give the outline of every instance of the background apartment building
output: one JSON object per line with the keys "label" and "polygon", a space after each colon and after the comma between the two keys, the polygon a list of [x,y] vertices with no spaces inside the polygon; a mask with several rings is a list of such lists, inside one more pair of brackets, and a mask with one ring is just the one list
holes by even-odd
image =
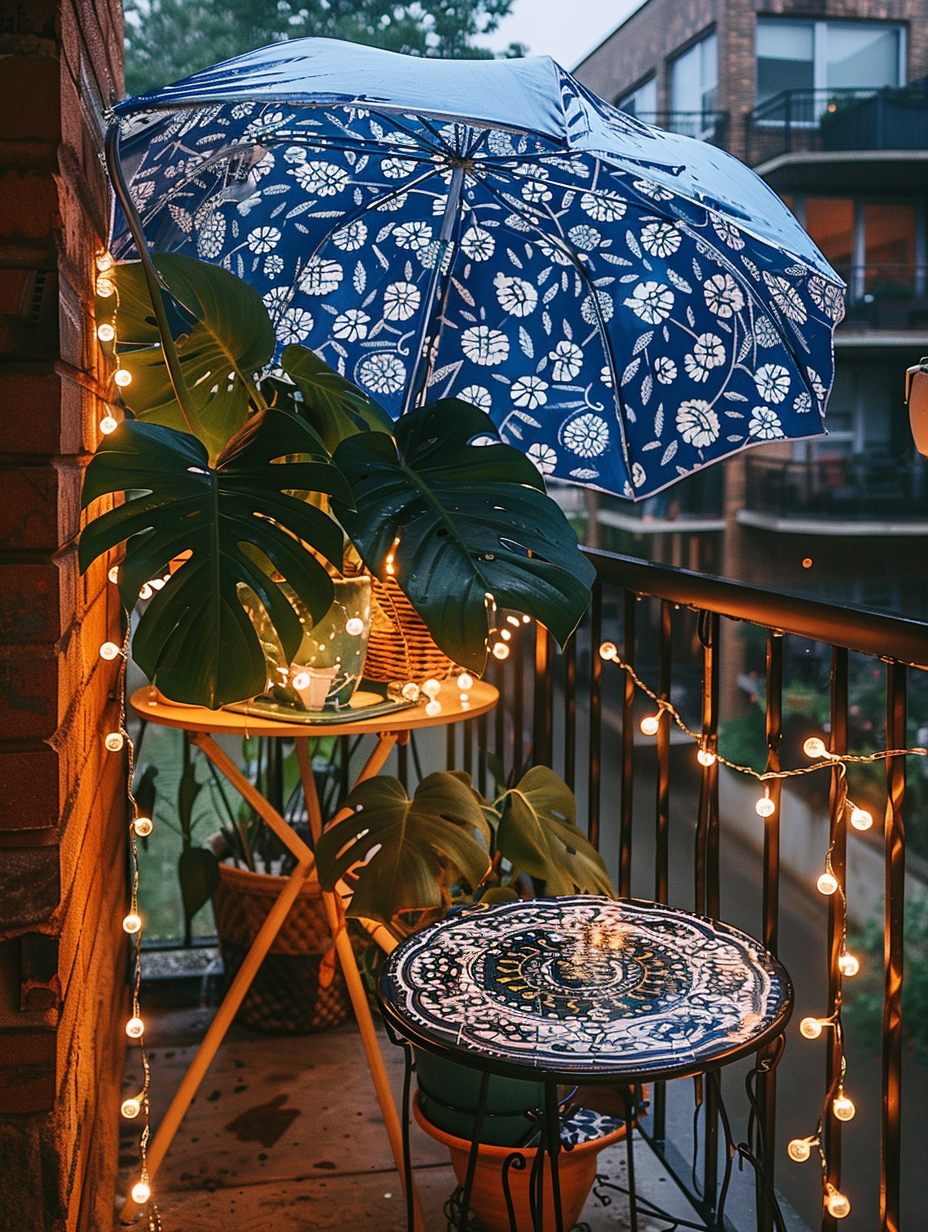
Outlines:
{"label": "background apartment building", "polygon": [[579,65],[574,75],[600,95],[651,123],[722,146],[754,168],[788,204],[848,284],[847,315],[836,334],[837,374],[827,416],[828,438],[770,446],[738,455],[637,506],[602,496],[599,511],[600,543],[630,554],[841,601],[919,616],[928,615],[928,468],[911,443],[904,400],[904,371],[928,352],[928,242],[925,217],[928,182],[928,0],[690,0],[649,0]]}

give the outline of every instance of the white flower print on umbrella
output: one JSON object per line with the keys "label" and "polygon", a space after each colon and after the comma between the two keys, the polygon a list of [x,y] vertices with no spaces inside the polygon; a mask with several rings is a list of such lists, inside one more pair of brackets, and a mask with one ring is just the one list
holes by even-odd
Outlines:
{"label": "white flower print on umbrella", "polygon": [[547,400],[548,383],[539,377],[531,376],[517,378],[510,388],[510,396],[515,406],[527,409],[534,409],[545,404]]}
{"label": "white flower print on umbrella", "polygon": [[393,230],[393,238],[398,247],[413,251],[417,251],[426,248],[432,243],[433,233],[431,225],[422,221],[414,221],[400,224]]}
{"label": "white flower print on umbrella", "polygon": [[226,220],[224,215],[218,212],[209,215],[200,227],[197,234],[197,251],[199,256],[204,259],[210,259],[219,256],[222,250],[226,232]]}
{"label": "white flower print on umbrella", "polygon": [[801,414],[810,412],[812,408],[812,398],[808,391],[803,391],[793,400],[793,409],[797,414]]}
{"label": "white flower print on umbrella", "polygon": [[273,288],[262,296],[263,303],[273,318],[290,300],[292,292],[290,288],[286,286],[279,286]]}
{"label": "white flower print on umbrella", "polygon": [[576,248],[586,252],[593,252],[602,242],[602,234],[597,228],[584,224],[570,228],[567,234],[570,241]]}
{"label": "white flower print on umbrella", "polygon": [[340,263],[334,260],[324,259],[318,256],[312,258],[307,265],[299,283],[300,290],[307,294],[317,296],[324,296],[335,290],[344,277],[344,272]]}
{"label": "white flower print on umbrella", "polygon": [[720,426],[718,415],[705,400],[693,399],[682,402],[676,413],[676,427],[684,442],[698,449],[703,449],[714,443],[719,436]]}
{"label": "white flower print on umbrella", "polygon": [[588,325],[596,325],[599,321],[608,322],[614,316],[614,301],[607,291],[598,291],[593,295],[587,296],[581,303],[581,316]]}
{"label": "white flower print on umbrella", "polygon": [[763,276],[765,282],[770,291],[775,302],[785,316],[799,324],[805,323],[808,315],[805,305],[797,290],[790,281],[778,275],[771,275],[768,271],[764,271]]}
{"label": "white flower print on umbrella", "polygon": [[771,440],[781,438],[783,434],[780,418],[770,407],[758,406],[752,409],[748,430],[751,437],[760,440]]}
{"label": "white flower print on umbrella", "polygon": [[654,363],[654,370],[655,376],[658,382],[664,385],[668,385],[676,380],[678,372],[677,366],[672,359],[666,356],[659,356]]}
{"label": "white flower print on umbrella", "polygon": [[709,310],[722,319],[730,319],[744,308],[745,302],[743,292],[732,277],[727,273],[714,275],[704,282],[704,295],[706,304]]}
{"label": "white flower print on umbrella", "polygon": [[703,333],[695,341],[692,354],[684,356],[684,364],[687,375],[696,382],[703,382],[707,380],[711,370],[723,365],[726,359],[726,350],[724,342],[719,336],[712,333]]}
{"label": "white flower print on umbrella", "polygon": [[637,285],[634,289],[632,295],[624,300],[625,306],[630,307],[638,317],[650,325],[659,324],[670,316],[674,303],[674,293],[664,284],[653,281],[646,281]]}
{"label": "white flower print on umbrella", "polygon": [[329,197],[340,193],[345,187],[349,178],[348,170],[335,164],[318,160],[308,160],[294,166],[291,172],[305,192],[322,197]]}
{"label": "white flower print on umbrella", "polygon": [[481,227],[471,226],[464,234],[461,241],[461,248],[464,255],[473,261],[478,262],[486,261],[492,257],[496,247],[494,238],[489,231]]}
{"label": "white flower print on umbrella", "polygon": [[671,224],[655,222],[646,225],[642,230],[640,238],[641,245],[648,254],[661,258],[666,258],[677,252],[682,241],[682,236],[678,228]]}
{"label": "white flower print on umbrella", "polygon": [[580,372],[583,361],[583,353],[580,347],[567,340],[561,340],[549,354],[549,359],[553,360],[552,379],[559,383],[573,380]]}
{"label": "white flower print on umbrella", "polygon": [[461,347],[466,357],[475,363],[485,366],[495,366],[504,362],[509,355],[510,343],[506,333],[482,325],[466,329],[461,336]]}
{"label": "white flower print on umbrella", "polygon": [[719,239],[729,248],[736,251],[743,249],[745,242],[739,230],[727,220],[716,214],[712,213],[710,216],[713,228]]}
{"label": "white flower print on umbrella", "polygon": [[755,374],[754,380],[759,394],[766,402],[777,404],[782,403],[788,395],[791,383],[789,371],[780,365],[772,364],[765,364],[759,368]]}
{"label": "white flower print on umbrella", "polygon": [[647,474],[642,464],[638,462],[634,462],[632,468],[632,483],[635,488],[640,488],[647,482]]}
{"label": "white flower print on umbrella", "polygon": [[367,241],[368,229],[366,224],[360,220],[354,220],[346,226],[336,231],[332,237],[332,242],[338,249],[348,252],[352,252],[362,248]]}
{"label": "white flower print on umbrella", "polygon": [[762,315],[757,317],[754,323],[754,336],[759,346],[768,349],[779,345],[779,335],[768,317]]}
{"label": "white flower print on umbrella", "polygon": [[387,395],[398,392],[403,386],[406,379],[406,367],[399,357],[391,353],[381,352],[367,357],[358,365],[358,380],[374,394]]}
{"label": "white flower print on umbrella", "polygon": [[275,277],[283,272],[285,265],[283,258],[276,254],[271,254],[265,258],[263,265],[263,269],[266,276],[271,277]]}
{"label": "white flower print on umbrella", "polygon": [[247,245],[250,251],[257,254],[262,254],[270,252],[277,246],[283,235],[278,228],[269,226],[257,227],[250,232],[247,238]]}
{"label": "white flower print on umbrella", "polygon": [[357,309],[349,309],[336,317],[332,325],[332,332],[335,338],[344,341],[356,341],[366,338],[371,318],[367,313]]}
{"label": "white flower print on umbrella", "polygon": [[557,463],[557,453],[552,447],[544,443],[535,442],[528,448],[527,455],[542,475],[549,475],[553,473]]}
{"label": "white flower print on umbrella", "polygon": [[525,317],[531,314],[537,306],[538,294],[534,286],[526,280],[499,273],[494,279],[498,302],[504,311],[514,316]]}
{"label": "white flower print on umbrella", "polygon": [[561,436],[562,442],[567,449],[578,456],[586,458],[602,455],[609,443],[609,435],[608,426],[601,416],[590,413],[585,413],[571,420],[564,427]]}
{"label": "white flower print on umbrella", "polygon": [[634,187],[640,192],[652,199],[658,201],[672,200],[673,194],[662,186],[648,179],[640,179],[634,181]]}
{"label": "white flower print on umbrella", "polygon": [[488,390],[482,386],[474,384],[467,386],[456,395],[460,399],[471,404],[484,411],[489,412],[492,406],[492,399]]}
{"label": "white flower print on umbrella", "polygon": [[286,343],[294,343],[299,342],[306,338],[313,328],[314,320],[313,315],[305,309],[293,307],[283,312],[276,325],[276,331],[279,338]]}
{"label": "white flower print on umbrella", "polygon": [[589,217],[598,222],[611,223],[621,220],[626,215],[627,205],[625,200],[615,193],[606,191],[602,192],[585,192],[580,199],[580,207]]}
{"label": "white flower print on umbrella", "polygon": [[408,321],[415,313],[421,304],[421,294],[419,290],[414,284],[404,281],[398,281],[387,286],[384,292],[383,303],[384,318],[389,321]]}

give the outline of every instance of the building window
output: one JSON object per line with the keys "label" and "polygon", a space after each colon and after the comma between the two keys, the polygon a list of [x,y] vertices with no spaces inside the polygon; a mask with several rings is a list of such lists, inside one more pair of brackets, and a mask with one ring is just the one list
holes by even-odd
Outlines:
{"label": "building window", "polygon": [[781,20],[777,18],[758,18],[756,41],[757,69],[757,106],[786,91],[820,91],[824,97],[815,102],[809,97],[807,122],[814,123],[827,105],[827,92],[840,89],[872,89],[898,86],[904,82],[904,27],[885,23],[797,20]]}
{"label": "building window", "polygon": [[926,239],[924,209],[915,202],[864,201],[846,198],[794,197],[790,204],[796,216],[832,266],[848,283],[848,300],[870,302],[881,297],[923,295],[926,290]]}
{"label": "building window", "polygon": [[713,129],[717,104],[718,71],[717,66],[717,39],[714,31],[670,62],[670,108],[673,113],[669,127],[676,131],[703,138]]}
{"label": "building window", "polygon": [[657,114],[657,79],[653,76],[634,90],[620,97],[615,105],[620,109],[649,123],[655,123]]}

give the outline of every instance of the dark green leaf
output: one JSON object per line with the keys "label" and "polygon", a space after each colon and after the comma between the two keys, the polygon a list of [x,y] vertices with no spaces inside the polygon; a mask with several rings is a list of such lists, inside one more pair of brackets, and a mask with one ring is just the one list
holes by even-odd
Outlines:
{"label": "dark green leaf", "polygon": [[178,860],[178,872],[186,926],[189,931],[189,925],[195,915],[211,898],[219,884],[219,862],[212,852],[204,848],[190,846],[183,849]]}
{"label": "dark green leaf", "polygon": [[133,780],[132,789],[139,815],[151,818],[154,814],[156,801],[156,787],[154,781],[159,772],[157,767],[147,764],[140,768]]}
{"label": "dark green leaf", "polygon": [[503,444],[476,446],[469,443],[476,436],[496,435],[491,419],[469,404],[450,398],[402,417],[395,427],[396,444],[383,433],[367,433],[347,439],[337,449],[336,460],[353,487],[356,509],[332,505],[370,570],[385,579],[386,555],[394,550],[398,582],[424,620],[437,644],[457,663],[479,672],[485,664],[487,627],[485,595],[492,593],[498,606],[521,611],[540,620],[563,646],[588,606],[594,569],[579,551],[575,534],[558,506],[544,494],[543,483],[534,465],[519,452]]}
{"label": "dark green leaf", "polygon": [[498,850],[516,867],[545,882],[545,892],[550,895],[567,895],[579,892],[617,897],[604,862],[599,854],[575,824],[575,803],[573,793],[550,768],[539,766],[531,769],[505,797],[497,837]]}
{"label": "dark green leaf", "polygon": [[386,412],[356,386],[341,376],[310,349],[294,343],[284,348],[280,364],[294,381],[304,398],[301,413],[318,433],[329,452],[333,453],[341,441],[360,432],[370,429],[387,433],[392,433],[392,423]]}
{"label": "dark green leaf", "polygon": [[184,845],[189,847],[191,840],[193,807],[203,785],[196,780],[195,767],[193,761],[187,761],[184,765],[178,788],[178,816]]}
{"label": "dark green leaf", "polygon": [[449,867],[475,887],[486,874],[489,862],[486,848],[473,837],[474,831],[483,831],[486,821],[471,789],[451,774],[439,772],[422,779],[411,801],[397,779],[385,775],[361,783],[346,797],[345,806],[359,810],[326,831],[316,845],[316,857],[321,885],[331,891],[343,873],[365,859],[372,848],[380,848],[357,872],[358,880],[348,914],[389,923],[398,912],[442,906],[442,888]]}
{"label": "dark green leaf", "polygon": [[[253,378],[271,359],[275,345],[274,329],[260,296],[254,288],[222,268],[177,254],[156,255],[154,261],[167,292],[164,297],[183,375],[198,416],[200,438],[213,459],[248,417]],[[141,263],[119,264],[110,274],[117,287],[118,304],[115,319],[119,365],[132,374],[132,383],[121,391],[124,402],[139,419],[190,432],[173,392]]]}
{"label": "dark green leaf", "polygon": [[261,644],[237,594],[240,583],[251,588],[267,610],[287,655],[293,657],[304,633],[296,612],[271,576],[276,569],[318,621],[329,608],[334,594],[324,566],[298,540],[302,540],[338,567],[342,556],[342,533],[330,517],[289,493],[309,489],[351,500],[343,477],[323,452],[315,434],[296,417],[274,410],[254,414],[211,468],[204,448],[195,438],[155,424],[127,422],[106,438],[85,472],[83,504],[122,489],[135,491],[133,498],[89,523],[80,538],[81,569],[124,539],[128,542],[118,581],[124,604],[131,609],[145,581],[165,574],[172,559],[187,551],[192,554],[155,596],[141,618],[132,642],[135,660],[164,693],[178,701],[213,707],[254,696],[266,686],[266,669]]}

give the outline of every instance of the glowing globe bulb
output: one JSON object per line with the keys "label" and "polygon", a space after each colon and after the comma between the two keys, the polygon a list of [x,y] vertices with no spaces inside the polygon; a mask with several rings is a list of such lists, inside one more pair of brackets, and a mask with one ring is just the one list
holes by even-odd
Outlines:
{"label": "glowing globe bulb", "polygon": [[150,1186],[145,1181],[140,1181],[131,1189],[131,1195],[134,1202],[141,1205],[149,1201],[151,1194]]}
{"label": "glowing globe bulb", "polygon": [[493,645],[492,652],[495,658],[502,661],[508,658],[510,654],[510,647],[504,642],[500,642]]}
{"label": "glowing globe bulb", "polygon": [[839,957],[838,963],[839,969],[842,975],[848,977],[852,977],[858,974],[860,969],[860,964],[858,960],[854,955],[848,954],[844,954]]}
{"label": "glowing globe bulb", "polygon": [[122,925],[123,929],[126,933],[131,935],[139,932],[142,926],[142,921],[139,915],[135,913],[129,913],[124,919]]}
{"label": "glowing globe bulb", "polygon": [[144,1032],[144,1024],[140,1017],[132,1017],[126,1024],[125,1030],[128,1037],[134,1039],[140,1038]]}
{"label": "glowing globe bulb", "polygon": [[111,415],[107,415],[100,420],[99,427],[100,432],[104,435],[108,435],[115,431],[119,425],[118,421]]}
{"label": "glowing globe bulb", "polygon": [[803,745],[803,749],[807,756],[811,758],[820,758],[826,756],[827,752],[826,744],[818,737],[811,737],[806,739]]}
{"label": "glowing globe bulb", "polygon": [[838,881],[831,872],[826,871],[817,879],[817,889],[824,895],[829,896],[835,894],[838,889]]}
{"label": "glowing globe bulb", "polygon": [[115,565],[110,568],[107,575],[110,582],[114,584],[118,584],[119,578],[119,566]]}
{"label": "glowing globe bulb", "polygon": [[441,686],[438,680],[432,678],[425,681],[422,686],[422,692],[431,699],[435,699],[441,690]]}
{"label": "glowing globe bulb", "polygon": [[401,694],[403,698],[413,702],[418,701],[420,694],[419,686],[413,682],[408,682],[402,686]]}
{"label": "glowing globe bulb", "polygon": [[713,765],[717,760],[717,755],[713,752],[704,748],[700,748],[697,753],[697,759],[700,764],[706,767]]}
{"label": "glowing globe bulb", "polygon": [[503,640],[508,642],[511,638],[511,632],[505,628],[500,631],[500,636]]}
{"label": "glowing globe bulb", "polygon": [[153,823],[151,819],[147,817],[141,816],[135,819],[133,823],[133,828],[136,834],[141,837],[147,837],[152,833],[153,827]]}
{"label": "glowing globe bulb", "polygon": [[528,624],[531,622],[531,618],[527,615],[523,615],[522,618],[522,623],[524,624]]}
{"label": "glowing globe bulb", "polygon": [[109,732],[105,738],[105,746],[107,750],[115,752],[120,751],[123,747],[125,742],[124,737],[121,732]]}
{"label": "glowing globe bulb", "polygon": [[772,816],[776,810],[776,806],[773,800],[768,796],[759,798],[755,805],[755,811],[760,817],[765,818]]}
{"label": "glowing globe bulb", "polygon": [[113,341],[116,335],[114,326],[108,323],[104,323],[97,327],[97,336],[100,341],[106,343]]}
{"label": "glowing globe bulb", "polygon": [[437,717],[442,711],[442,706],[440,702],[436,700],[432,700],[427,703],[425,710],[426,714],[430,717]]}
{"label": "glowing globe bulb", "polygon": [[812,1017],[804,1017],[799,1024],[799,1030],[802,1036],[810,1041],[819,1038],[823,1031],[823,1025],[819,1019]]}
{"label": "glowing globe bulb", "polygon": [[835,1117],[842,1121],[850,1121],[854,1117],[856,1110],[854,1103],[842,1093],[834,1099],[832,1106]]}
{"label": "glowing globe bulb", "polygon": [[364,624],[363,620],[357,617],[352,617],[346,623],[346,632],[351,636],[360,636],[364,630]]}
{"label": "glowing globe bulb", "polygon": [[851,813],[850,821],[853,827],[860,831],[867,831],[873,824],[873,818],[869,811],[855,806]]}
{"label": "glowing globe bulb", "polygon": [[469,673],[463,672],[457,677],[457,684],[460,690],[466,691],[472,688],[474,683],[472,676]]}
{"label": "glowing globe bulb", "polygon": [[851,1206],[848,1198],[833,1187],[834,1186],[828,1185],[826,1191],[826,1200],[825,1205],[828,1212],[831,1216],[837,1219],[841,1219],[846,1217],[850,1214]]}
{"label": "glowing globe bulb", "polygon": [[132,381],[132,376],[131,371],[121,368],[114,373],[114,380],[117,385],[121,387],[127,387]]}
{"label": "glowing globe bulb", "polygon": [[796,1162],[804,1162],[809,1159],[811,1152],[811,1143],[806,1139],[794,1139],[789,1142],[787,1149],[789,1157]]}
{"label": "glowing globe bulb", "polygon": [[139,1100],[135,1098],[128,1098],[121,1104],[121,1112],[124,1117],[128,1119],[133,1119],[137,1117],[141,1110],[141,1104]]}
{"label": "glowing globe bulb", "polygon": [[103,277],[98,277],[96,281],[96,294],[103,298],[108,298],[115,293],[115,284],[109,278]]}
{"label": "glowing globe bulb", "polygon": [[656,715],[648,715],[641,719],[639,726],[641,731],[644,735],[651,736],[656,735],[660,726],[660,718]]}
{"label": "glowing globe bulb", "polygon": [[101,645],[99,653],[104,660],[111,661],[120,656],[121,652],[121,648],[116,644],[109,640]]}
{"label": "glowing globe bulb", "polygon": [[614,643],[608,641],[602,643],[599,649],[599,653],[601,658],[606,661],[611,661],[616,659],[618,654],[618,649]]}
{"label": "glowing globe bulb", "polygon": [[291,683],[294,689],[300,691],[309,688],[311,678],[308,672],[299,672],[292,677]]}
{"label": "glowing globe bulb", "polygon": [[111,252],[105,251],[98,254],[95,259],[96,266],[99,272],[104,272],[112,268],[115,262]]}

